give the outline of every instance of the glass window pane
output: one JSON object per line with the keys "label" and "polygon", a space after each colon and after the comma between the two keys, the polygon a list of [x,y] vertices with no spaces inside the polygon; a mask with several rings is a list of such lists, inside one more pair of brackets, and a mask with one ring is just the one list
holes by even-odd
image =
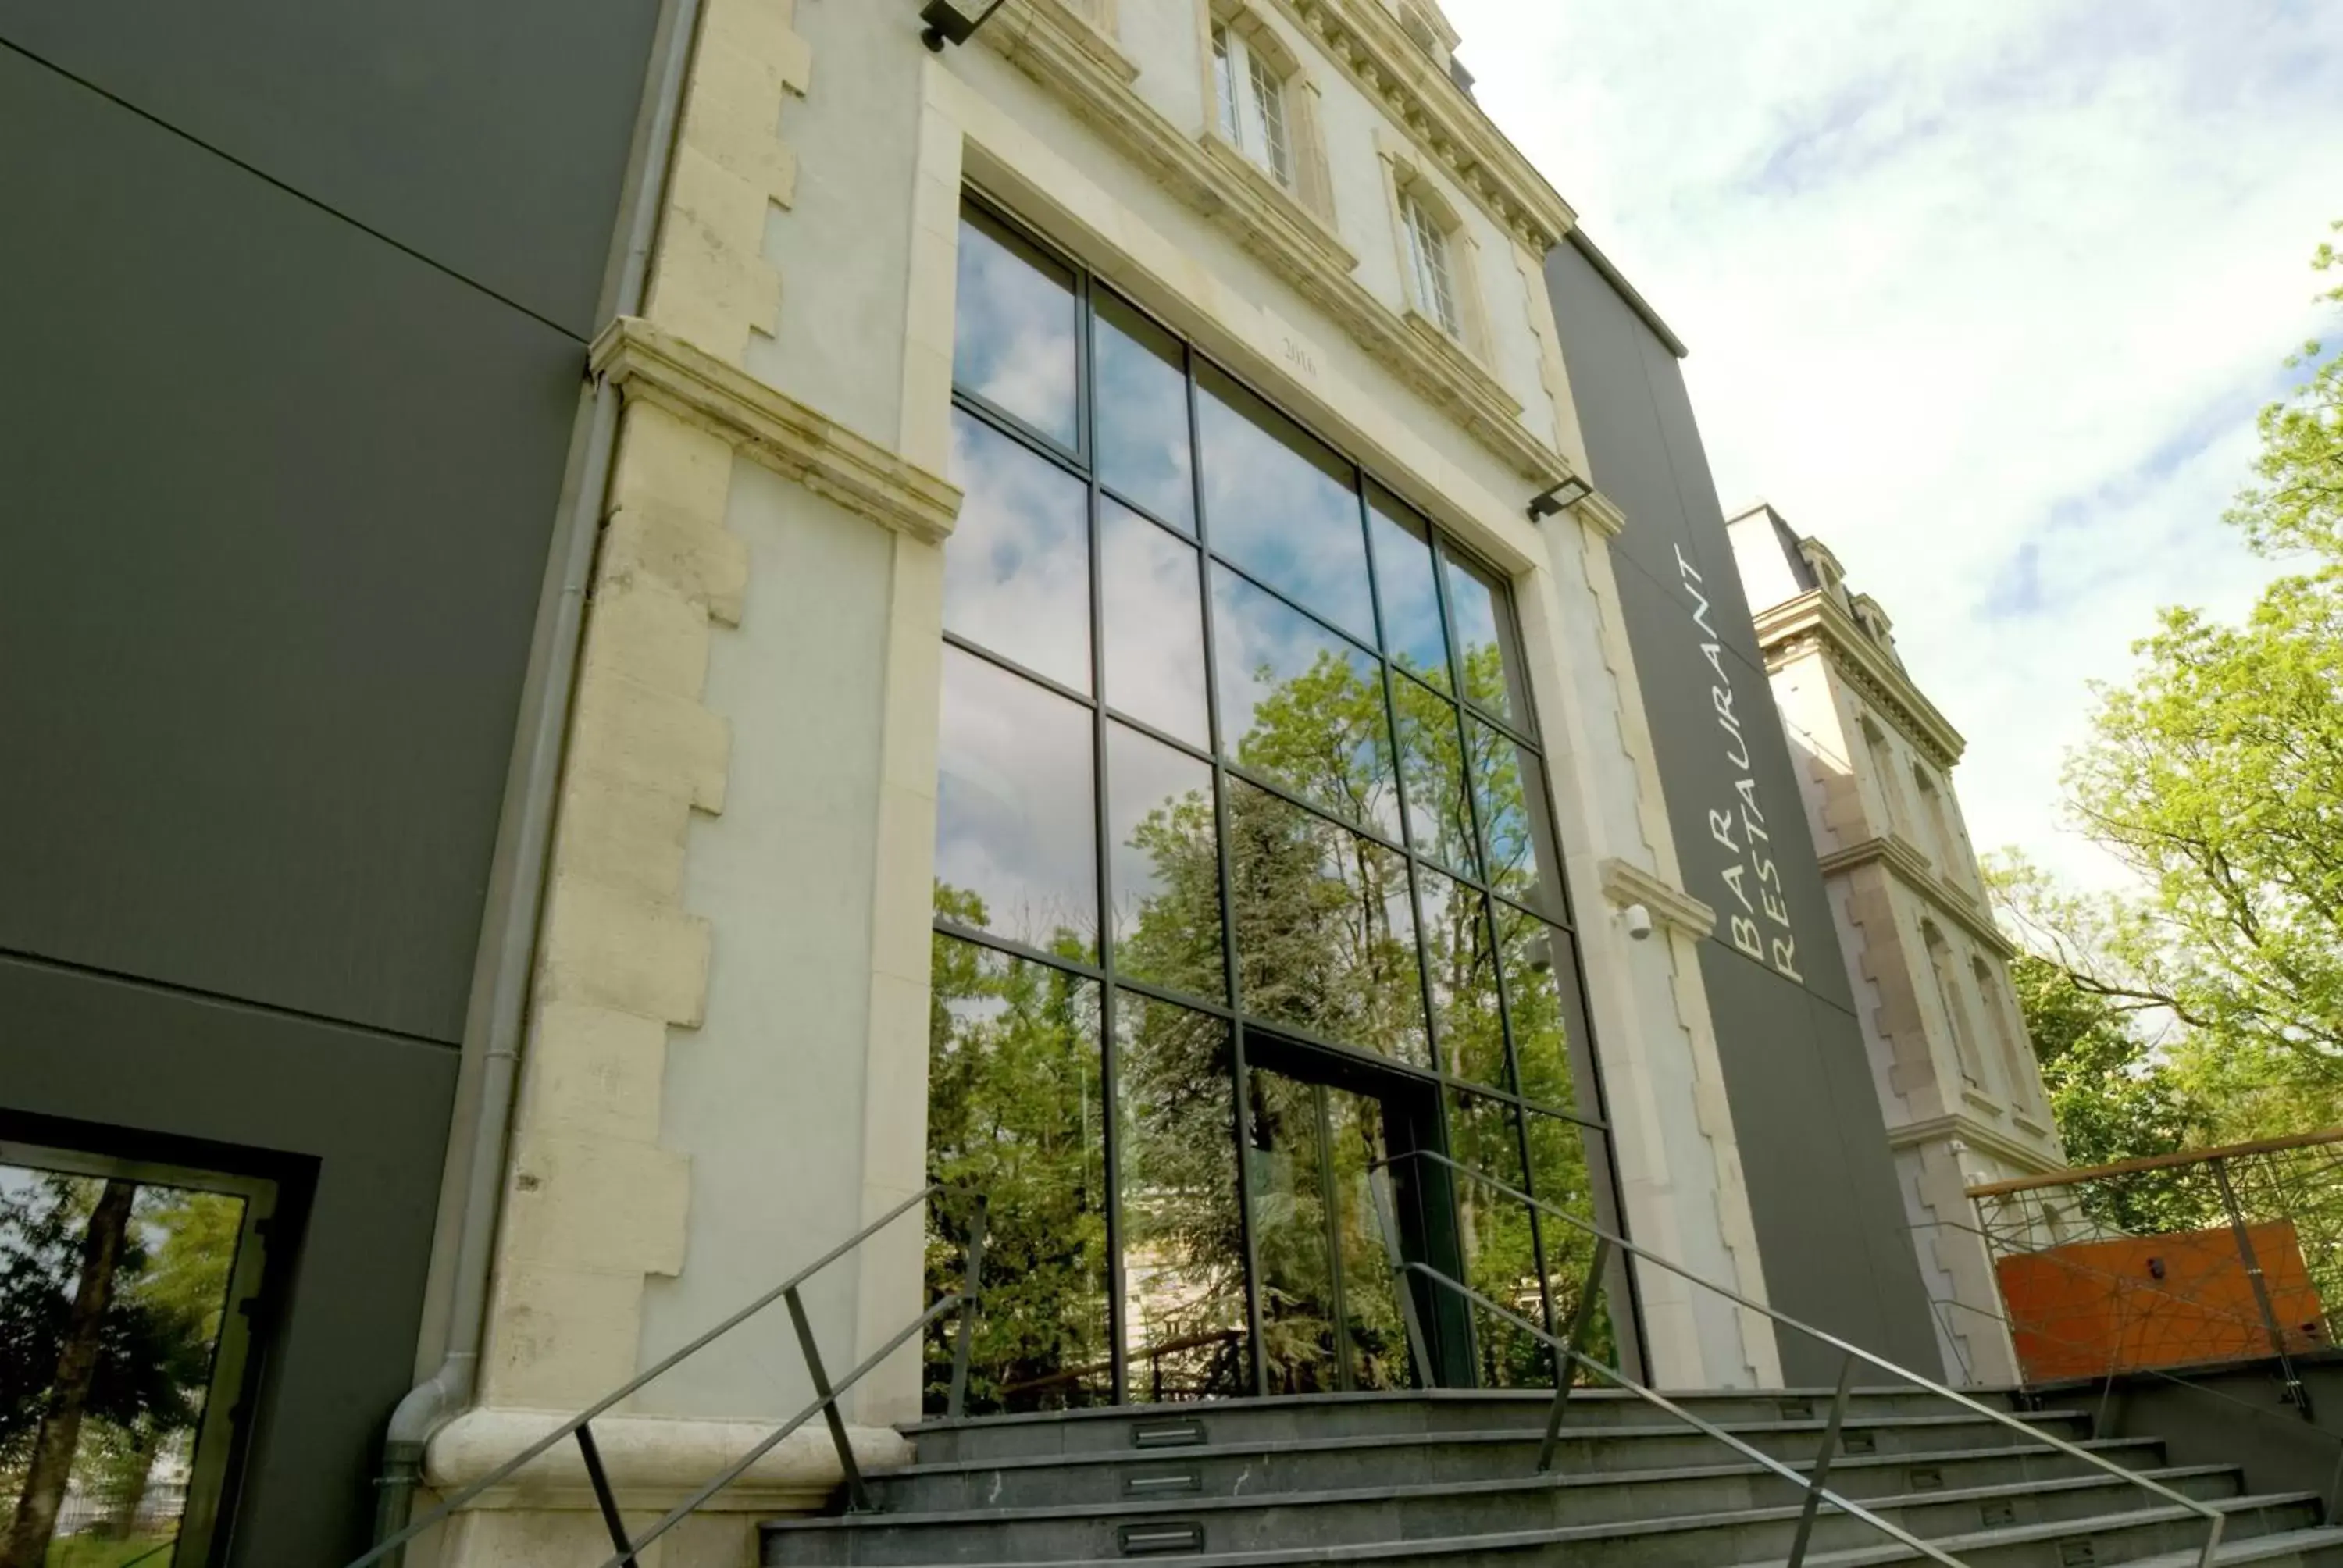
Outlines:
{"label": "glass window pane", "polygon": [[1098,925],[1091,715],[1089,710],[962,650],[947,647],[943,654],[935,902],[939,916],[1082,960],[1095,954]]}
{"label": "glass window pane", "polygon": [[1371,528],[1385,652],[1400,666],[1442,691],[1453,692],[1448,651],[1430,548],[1420,521],[1379,490],[1371,488]]}
{"label": "glass window pane", "polygon": [[1504,896],[1560,920],[1566,912],[1557,875],[1559,860],[1554,851],[1543,768],[1537,755],[1477,719],[1467,718],[1468,756],[1485,845],[1487,875],[1492,887]]}
{"label": "glass window pane", "polygon": [[1344,1343],[1351,1388],[1357,1391],[1405,1389],[1410,1386],[1410,1354],[1403,1320],[1390,1269],[1389,1253],[1373,1197],[1372,1167],[1388,1156],[1383,1122],[1383,1104],[1378,1098],[1331,1087],[1325,1089],[1328,1169],[1335,1203],[1334,1228],[1342,1275]]}
{"label": "glass window pane", "polygon": [[1271,1071],[1251,1072],[1250,1140],[1247,1151],[1269,1390],[1273,1395],[1332,1392],[1341,1386],[1322,1165],[1325,1157],[1315,1087]]}
{"label": "glass window pane", "polygon": [[965,412],[954,410],[952,480],[966,492],[957,525],[946,546],[944,627],[1077,690],[1091,691],[1088,558],[1088,487],[1075,477]]}
{"label": "glass window pane", "polygon": [[1116,966],[1125,976],[1221,1001],[1225,999],[1223,940],[1211,766],[1120,724],[1109,723],[1109,831]]}
{"label": "glass window pane", "polygon": [[1423,915],[1425,958],[1430,979],[1433,1016],[1442,1070],[1456,1077],[1508,1090],[1510,1086],[1485,897],[1477,890],[1420,865],[1416,869]]}
{"label": "glass window pane", "polygon": [[1519,1072],[1518,1091],[1523,1098],[1557,1110],[1594,1116],[1600,1104],[1585,1077],[1590,1068],[1575,1050],[1583,1037],[1569,934],[1499,901],[1496,919],[1508,1007]]}
{"label": "glass window pane", "polygon": [[1130,1399],[1140,1403],[1252,1392],[1248,1345],[1243,1233],[1237,1182],[1237,1147],[1229,1026],[1220,1019],[1127,992],[1118,992],[1116,1011],[1120,1195],[1124,1271],[1123,1311]]}
{"label": "glass window pane", "polygon": [[1101,500],[1101,631],[1105,646],[1105,699],[1111,706],[1202,748],[1211,745],[1206,713],[1202,622],[1197,551],[1154,524],[1108,499]]}
{"label": "glass window pane", "polygon": [[1417,1065],[1430,1064],[1406,863],[1402,856],[1254,786],[1232,779],[1229,801],[1232,894],[1242,1007],[1249,1015]]}
{"label": "glass window pane", "polygon": [[1403,676],[1392,680],[1411,842],[1416,850],[1469,876],[1480,873],[1471,807],[1465,789],[1459,713],[1453,703]]}
{"label": "glass window pane", "polygon": [[954,382],[1070,447],[1076,442],[1076,338],[1078,306],[1073,275],[1021,238],[979,213],[964,209],[959,233],[954,362]]}
{"label": "glass window pane", "polygon": [[1526,728],[1530,722],[1524,703],[1517,699],[1517,656],[1506,616],[1509,609],[1501,587],[1491,574],[1444,551],[1449,607],[1453,620],[1458,657],[1462,664],[1464,692],[1467,699]]}
{"label": "glass window pane", "polygon": [[1200,432],[1205,480],[1206,524],[1212,546],[1248,571],[1361,638],[1372,641],[1373,628],[1362,518],[1351,467],[1287,418],[1220,373],[1205,366],[1198,374]]}
{"label": "glass window pane", "polygon": [[[1465,1284],[1533,1325],[1548,1328],[1531,1207],[1497,1188],[1455,1174],[1458,1252]],[[1450,1154],[1456,1161],[1518,1191],[1529,1191],[1523,1177],[1517,1110],[1505,1102],[1463,1092],[1448,1096]],[[1536,1337],[1503,1317],[1474,1303],[1473,1312],[1477,1381],[1482,1387],[1552,1386],[1552,1354]]]}
{"label": "glass window pane", "polygon": [[1400,832],[1389,728],[1379,660],[1217,564],[1213,569],[1213,606],[1222,746],[1240,765],[1275,779],[1322,808],[1396,839]]}
{"label": "glass window pane", "polygon": [[[982,1312],[977,1317],[967,1406],[972,1413],[1105,1403],[1112,1400],[1099,987],[1074,974],[940,935],[932,939],[928,1161],[938,1181],[987,1196]],[[926,1274],[928,1299],[962,1288],[970,1205],[941,1198],[929,1208]],[[949,1384],[958,1318],[947,1315],[926,1333],[925,1409],[940,1412]]]}
{"label": "glass window pane", "polygon": [[1095,408],[1098,466],[1101,480],[1167,521],[1192,533],[1195,500],[1192,467],[1192,446],[1183,356],[1179,341],[1119,299],[1102,293],[1097,297],[1094,339]]}
{"label": "glass window pane", "polygon": [[[1532,1192],[1540,1201],[1591,1224],[1599,1222],[1594,1199],[1594,1172],[1604,1168],[1603,1134],[1576,1123],[1533,1112],[1524,1112],[1532,1170]],[[1565,1334],[1587,1283],[1596,1241],[1592,1234],[1552,1215],[1541,1213],[1539,1224],[1555,1321]],[[1614,1276],[1597,1284],[1603,1294],[1582,1349],[1586,1355],[1608,1366],[1619,1364],[1609,1288],[1617,1282]]]}

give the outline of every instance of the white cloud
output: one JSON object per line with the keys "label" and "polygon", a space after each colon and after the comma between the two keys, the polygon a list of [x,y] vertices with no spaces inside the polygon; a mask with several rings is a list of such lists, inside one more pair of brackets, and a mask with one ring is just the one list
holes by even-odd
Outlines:
{"label": "white cloud", "polygon": [[2272,572],[2217,521],[2252,453],[2251,413],[2279,387],[2279,360],[2315,327],[2307,254],[2343,203],[2343,5],[2270,0],[2060,0],[2025,5],[1958,0],[1710,0],[1663,8],[1610,0],[1445,0],[1484,106],[1580,212],[1590,232],[1692,347],[1685,369],[1726,506],[1762,495],[1839,554],[1854,584],[1886,605],[1911,670],[1971,742],[1957,782],[1978,844],[2013,843],[2093,880],[2109,868],[2057,827],[2058,756],[2084,729],[2091,678],[2119,678],[2158,605],[2184,601],[2234,614]]}

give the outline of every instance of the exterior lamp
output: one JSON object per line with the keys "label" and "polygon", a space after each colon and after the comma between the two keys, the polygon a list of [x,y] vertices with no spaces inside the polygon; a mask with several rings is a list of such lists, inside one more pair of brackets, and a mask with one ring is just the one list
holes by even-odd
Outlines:
{"label": "exterior lamp", "polygon": [[956,45],[966,43],[1000,7],[1004,0],[991,0],[980,7],[980,0],[927,0],[920,13],[920,20],[926,24],[920,37],[930,51],[940,54],[947,43]]}
{"label": "exterior lamp", "polygon": [[1559,513],[1593,494],[1594,487],[1582,477],[1572,476],[1533,499],[1528,506],[1527,514],[1531,520],[1535,521]]}

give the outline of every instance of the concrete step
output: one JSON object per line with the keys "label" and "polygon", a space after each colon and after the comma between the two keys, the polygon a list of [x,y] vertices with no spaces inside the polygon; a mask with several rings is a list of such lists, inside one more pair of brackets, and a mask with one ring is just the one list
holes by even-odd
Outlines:
{"label": "concrete step", "polygon": [[[1426,1483],[1446,1483],[1533,1476],[1539,1442],[1535,1433],[1469,1433],[1432,1436],[1399,1434],[1313,1442],[1220,1445],[1161,1452],[1104,1452],[909,1467],[868,1477],[880,1509],[895,1514],[939,1509],[1007,1508],[1324,1491]],[[1698,1432],[1679,1427],[1639,1434],[1618,1429],[1596,1437],[1569,1437],[1558,1450],[1555,1475],[1576,1488],[1618,1485],[1673,1507],[1672,1496],[1708,1481],[1746,1487],[1752,1507],[1788,1498],[1795,1486]],[[1992,1423],[1978,1423],[1973,1445],[1912,1452],[1892,1439],[1947,1438],[1946,1428],[1871,1433],[1880,1452],[1837,1456],[1833,1486],[1855,1498],[2087,1474],[2094,1467],[2046,1446],[2018,1446],[2018,1435]],[[1775,1427],[1735,1433],[1801,1469],[1810,1466],[1819,1432]],[[2162,1444],[2152,1439],[2085,1441],[2087,1449],[2130,1469],[2162,1464]]]}
{"label": "concrete step", "polygon": [[[1607,1484],[1573,1483],[1550,1476],[1276,1495],[859,1516],[776,1524],[767,1531],[765,1562],[860,1568],[944,1563],[1069,1562],[1173,1549],[1219,1557],[1302,1546],[1360,1546],[1383,1542],[1562,1531],[1574,1541],[1578,1562],[1614,1568],[1654,1562],[1652,1543],[1665,1538],[1664,1561],[1679,1565],[1725,1564],[1788,1550],[1800,1513],[1799,1500],[1783,1494],[1772,1506],[1753,1506],[1746,1477]],[[2125,1478],[2097,1473],[1875,1497],[1865,1506],[1924,1539],[1993,1527],[2092,1518],[2153,1505],[2156,1498]],[[2164,1485],[2208,1502],[2235,1498],[2243,1486],[2234,1467],[2208,1466],[2155,1473]],[[1860,1548],[1882,1539],[1870,1524],[1831,1509],[1815,1522],[1814,1549]]]}
{"label": "concrete step", "polygon": [[[1678,1553],[1686,1532],[1670,1522],[1628,1533],[1573,1527],[1344,1544],[1312,1544],[1263,1551],[1154,1555],[1148,1568],[1286,1568],[1312,1563],[1377,1563],[1403,1568],[1516,1568],[1525,1563],[1673,1568],[1690,1560]],[[2201,1544],[2206,1523],[2192,1511],[2167,1507],[1977,1531],[1934,1543],[1972,1568],[2102,1568],[2119,1563],[2133,1568],[2181,1568],[2195,1562],[2189,1549]],[[2249,1563],[2291,1568],[2335,1568],[2343,1562],[2343,1532],[2318,1528],[2318,1499],[2312,1493],[2234,1498],[2216,1503],[2227,1516],[2228,1538],[2217,1561],[2225,1568]],[[1885,1548],[1838,1549],[1808,1556],[1813,1568],[1863,1568],[1926,1559],[1892,1543]],[[1056,1560],[1051,1568],[1127,1568],[1131,1556],[1120,1553],[1079,1561]],[[954,1553],[937,1563],[1040,1563],[1044,1559],[987,1559]],[[1783,1561],[1780,1552],[1765,1552],[1745,1562],[1769,1565]],[[766,1564],[799,1561],[772,1554],[769,1537]]]}
{"label": "concrete step", "polygon": [[[1415,1432],[1543,1429],[1552,1391],[1437,1391],[1227,1400],[1155,1407],[1128,1406],[930,1422],[906,1428],[924,1462],[1001,1459],[1040,1454]],[[1753,1422],[1819,1422],[1828,1413],[1833,1390],[1809,1389],[1751,1392],[1697,1392],[1667,1395],[1693,1414],[1720,1423]],[[1637,1395],[1604,1388],[1574,1392],[1567,1419],[1572,1427],[1643,1426],[1664,1418]],[[1849,1420],[1904,1415],[1943,1415],[1957,1408],[1923,1390],[1906,1388],[1858,1390],[1850,1396]],[[1978,1397],[1995,1409],[2009,1409],[2006,1395]]]}

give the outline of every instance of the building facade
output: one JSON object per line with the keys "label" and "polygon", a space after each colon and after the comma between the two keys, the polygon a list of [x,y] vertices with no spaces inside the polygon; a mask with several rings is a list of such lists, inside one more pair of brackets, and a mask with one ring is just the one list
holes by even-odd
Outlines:
{"label": "building facade", "polygon": [[1871,596],[1849,591],[1839,562],[1820,540],[1798,536],[1775,508],[1762,503],[1731,519],[1732,539],[1788,739],[1854,992],[1948,1380],[2000,1385],[2019,1377],[1989,1254],[1967,1189],[2043,1173],[2064,1164],[2047,1098],[2007,971],[2016,950],[1995,926],[1951,777],[1966,743],[1905,670],[1886,613]]}
{"label": "building facade", "polygon": [[[5,1163],[233,1199],[245,1226],[192,1493],[214,1499],[207,1563],[337,1562],[363,1547],[377,1474],[444,1496],[936,1181],[987,1195],[988,1304],[971,1343],[980,1409],[1551,1381],[1543,1355],[1499,1313],[1426,1309],[1427,1366],[1413,1366],[1385,1259],[1393,1245],[1534,1324],[1565,1322],[1598,1285],[1600,1343],[1661,1387],[1765,1387],[1835,1374],[1725,1298],[1620,1258],[1593,1281],[1591,1238],[1515,1192],[1909,1362],[1929,1355],[1928,1312],[1799,793],[1665,329],[1474,102],[1430,0],[1011,0],[962,47],[927,48],[910,0],[672,0],[482,22],[457,5],[172,39],[99,13],[0,5],[11,146],[73,148],[70,178],[5,161],[6,178],[64,240],[25,261],[61,308],[35,356],[65,387],[12,423],[44,528],[8,529],[10,712],[37,766],[8,769]],[[940,1395],[946,1342],[897,1337],[963,1267],[971,1218],[956,1198],[926,1205],[807,1284],[808,1321],[833,1370],[879,1360],[851,1396],[850,1440],[875,1462]],[[766,1312],[596,1423],[621,1501],[654,1517],[811,1396],[789,1321]],[[568,1450],[418,1546],[410,1563],[563,1563],[595,1556],[604,1529]],[[662,1561],[739,1563],[759,1516],[814,1505],[838,1473],[812,1427],[764,1453]],[[191,361],[237,372],[148,467],[86,461],[110,409]],[[561,80],[520,66],[550,37],[576,70]],[[100,192],[112,228],[68,221]]]}

